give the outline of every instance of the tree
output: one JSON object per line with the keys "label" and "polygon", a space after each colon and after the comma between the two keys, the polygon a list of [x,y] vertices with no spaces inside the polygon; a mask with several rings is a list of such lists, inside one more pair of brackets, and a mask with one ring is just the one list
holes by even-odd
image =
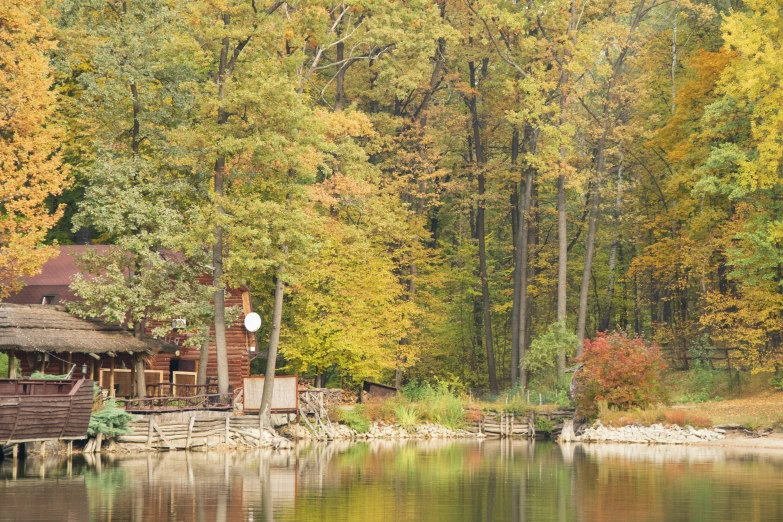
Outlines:
{"label": "tree", "polygon": [[596,411],[596,402],[605,401],[610,405],[626,410],[634,407],[643,408],[661,402],[665,399],[665,392],[661,378],[661,371],[665,369],[666,365],[656,344],[649,344],[638,338],[629,337],[626,333],[598,334],[597,339],[585,341],[582,360],[583,366],[575,377],[577,402],[580,412],[588,415]]}
{"label": "tree", "polygon": [[52,88],[53,75],[48,54],[56,47],[52,27],[44,16],[44,3],[40,1],[24,2],[12,0],[0,6],[0,107],[0,173],[2,177],[0,184],[0,300],[21,287],[20,277],[36,274],[48,259],[58,251],[42,245],[47,233],[63,215],[64,208],[61,204],[50,213],[47,207],[47,198],[60,194],[68,185],[68,169],[61,163],[60,142],[64,131],[55,118],[59,96]]}
{"label": "tree", "polygon": [[[192,333],[198,327],[202,331],[188,342],[201,342],[205,335],[203,325],[212,316],[204,309],[209,299],[198,279],[207,263],[203,253],[196,251],[189,256],[182,255],[184,219],[189,203],[197,199],[193,187],[184,181],[172,159],[169,134],[184,117],[186,95],[180,87],[192,74],[172,53],[172,12],[151,2],[89,2],[61,5],[61,36],[67,53],[65,66],[74,71],[81,87],[78,100],[77,124],[94,131],[89,142],[89,155],[78,165],[86,182],[84,196],[73,222],[74,228],[91,227],[115,247],[103,252],[89,251],[80,260],[83,269],[94,277],[76,276],[71,288],[83,301],[68,305],[74,313],[87,317],[98,316],[110,321],[128,325],[137,337],[143,337],[149,321],[161,321],[165,326],[156,329],[154,335],[159,337],[168,332],[171,318],[185,317]],[[144,361],[138,355],[135,360],[136,394],[141,397],[145,394]]]}

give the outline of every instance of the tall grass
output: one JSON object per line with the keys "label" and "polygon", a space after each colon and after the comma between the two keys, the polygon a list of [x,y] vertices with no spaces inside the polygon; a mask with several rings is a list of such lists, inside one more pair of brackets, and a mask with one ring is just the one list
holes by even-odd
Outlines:
{"label": "tall grass", "polygon": [[414,404],[419,412],[422,419],[430,422],[439,424],[451,429],[463,428],[466,424],[466,414],[463,401],[443,383],[433,386],[428,383],[413,383],[404,387],[401,399],[409,404]]}
{"label": "tall grass", "polygon": [[363,405],[357,405],[352,409],[340,409],[337,411],[336,420],[346,425],[358,433],[366,433],[370,431],[371,425],[371,420],[367,414]]}
{"label": "tall grass", "polygon": [[632,425],[649,426],[655,424],[677,425],[682,427],[689,426],[697,428],[707,428],[712,426],[712,420],[705,416],[680,409],[667,409],[660,407],[622,411],[608,405],[606,401],[597,402],[598,410],[598,417],[602,424],[609,426],[619,427]]}
{"label": "tall grass", "polygon": [[416,405],[399,403],[394,406],[394,413],[397,421],[401,427],[407,430],[413,428],[419,424],[421,419],[420,414]]}

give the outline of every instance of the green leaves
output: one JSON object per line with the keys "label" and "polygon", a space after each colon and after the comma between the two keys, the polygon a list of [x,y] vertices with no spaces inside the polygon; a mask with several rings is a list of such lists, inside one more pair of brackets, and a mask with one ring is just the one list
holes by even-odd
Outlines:
{"label": "green leaves", "polygon": [[523,362],[524,366],[529,370],[536,372],[550,372],[555,369],[557,354],[562,351],[568,356],[573,356],[576,352],[578,342],[577,337],[564,323],[554,323],[549,325],[544,333],[536,337],[532,342]]}

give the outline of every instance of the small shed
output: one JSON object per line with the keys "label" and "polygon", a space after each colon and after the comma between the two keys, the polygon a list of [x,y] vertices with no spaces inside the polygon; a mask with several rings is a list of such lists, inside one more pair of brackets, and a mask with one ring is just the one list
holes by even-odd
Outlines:
{"label": "small shed", "polygon": [[397,394],[397,389],[394,387],[370,381],[364,381],[362,389],[363,395],[362,399],[365,401],[380,400],[390,398]]}
{"label": "small shed", "polygon": [[[72,315],[59,306],[0,303],[0,350],[8,353],[10,358],[18,360],[22,374],[28,376],[36,371],[46,374],[61,375],[94,380],[112,396],[135,396],[135,368],[139,367],[138,362],[147,359],[162,350],[176,351],[176,345],[168,345],[151,338],[136,338],[127,328],[95,319],[83,319]],[[144,370],[146,384],[154,384],[161,381],[160,371]],[[11,372],[15,371],[16,365],[11,365]],[[9,378],[22,377],[12,374]]]}

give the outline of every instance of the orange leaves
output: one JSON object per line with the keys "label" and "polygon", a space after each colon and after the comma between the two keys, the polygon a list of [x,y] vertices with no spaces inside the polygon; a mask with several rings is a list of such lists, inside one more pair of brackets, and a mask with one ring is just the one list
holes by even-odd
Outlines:
{"label": "orange leaves", "polygon": [[599,333],[595,341],[586,340],[582,361],[584,365],[575,378],[577,382],[577,400],[581,412],[589,414],[596,411],[596,402],[604,401],[623,410],[638,407],[643,408],[663,400],[664,394],[659,373],[667,367],[656,343],[648,343],[638,337],[630,337],[624,333]]}
{"label": "orange leaves", "polygon": [[0,298],[4,297],[20,285],[19,277],[36,273],[54,251],[41,247],[47,231],[61,218],[64,209],[60,207],[53,213],[48,213],[45,201],[51,195],[60,194],[66,185],[67,172],[62,166],[58,150],[63,130],[53,122],[53,115],[57,102],[56,94],[51,90],[52,80],[47,53],[54,47],[51,27],[42,15],[42,1],[24,2],[13,0],[0,6],[0,268]]}

